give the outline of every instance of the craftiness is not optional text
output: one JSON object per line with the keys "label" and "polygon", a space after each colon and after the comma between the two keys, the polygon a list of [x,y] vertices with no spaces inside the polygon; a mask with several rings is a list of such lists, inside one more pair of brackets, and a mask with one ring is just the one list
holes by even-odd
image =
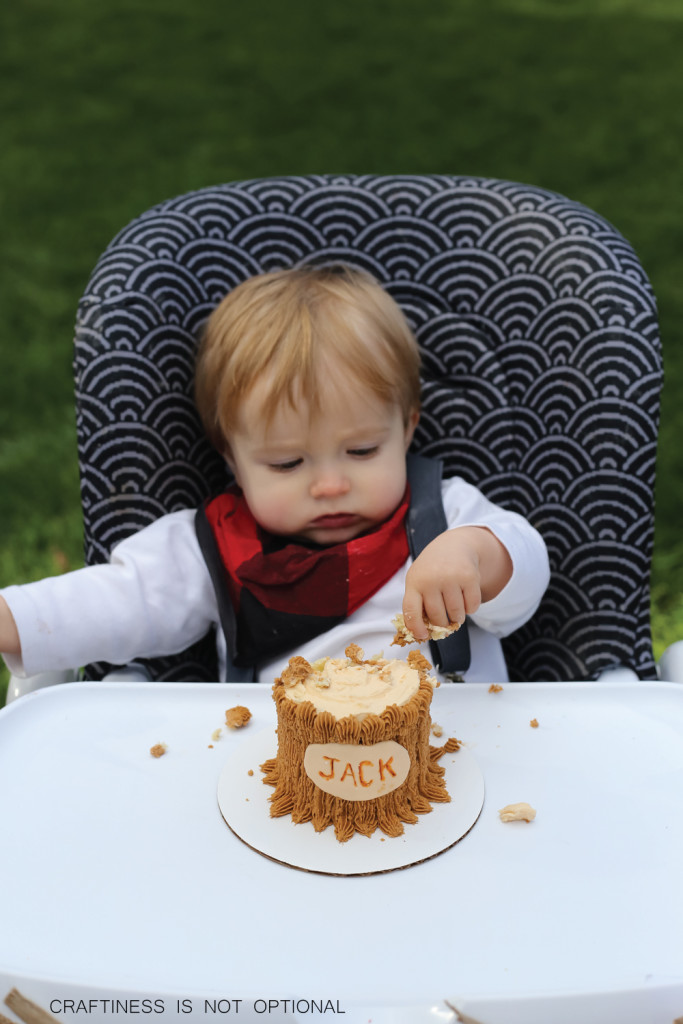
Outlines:
{"label": "craftiness is not optional text", "polygon": [[64,1016],[90,1016],[97,1020],[105,1016],[163,1015],[169,1013],[191,1017],[221,1017],[251,1014],[267,1015],[271,1014],[314,1015],[342,1014],[346,1012],[341,1006],[339,1000],[321,998],[249,999],[220,998],[196,999],[167,999],[155,998],[109,999],[105,998],[77,999],[51,999],[49,1006],[50,1012]]}

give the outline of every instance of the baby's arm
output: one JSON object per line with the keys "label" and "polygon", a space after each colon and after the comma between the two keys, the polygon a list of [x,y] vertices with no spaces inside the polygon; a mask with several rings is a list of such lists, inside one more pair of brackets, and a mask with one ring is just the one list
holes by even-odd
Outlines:
{"label": "baby's arm", "polygon": [[75,668],[96,660],[122,664],[139,657],[161,656],[183,650],[205,635],[216,618],[216,605],[211,582],[197,542],[194,526],[194,511],[188,510],[169,514],[120,543],[113,551],[110,563],[96,565],[18,587],[7,587],[0,596],[8,611],[0,611],[0,649],[14,675],[31,675],[53,669]]}
{"label": "baby's arm", "polygon": [[424,548],[407,572],[403,609],[404,621],[417,640],[427,640],[428,634],[423,618],[423,611],[430,623],[444,627],[452,623],[462,624],[467,615],[473,615],[483,602],[490,601],[498,595],[510,580],[513,570],[512,560],[506,547],[488,528],[481,526],[463,526],[443,532]]}
{"label": "baby's arm", "polygon": [[16,657],[20,656],[21,650],[19,635],[14,618],[4,598],[0,594],[0,653]]}

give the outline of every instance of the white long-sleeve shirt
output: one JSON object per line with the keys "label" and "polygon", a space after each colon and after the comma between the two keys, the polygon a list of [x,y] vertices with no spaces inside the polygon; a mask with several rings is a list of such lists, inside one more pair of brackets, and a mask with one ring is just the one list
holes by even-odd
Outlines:
{"label": "white long-sleeve shirt", "polygon": [[[13,674],[26,677],[43,671],[75,668],[95,660],[125,664],[136,659],[178,653],[204,636],[219,620],[215,592],[195,534],[193,509],[168,514],[115,546],[109,562],[1,591],[14,616],[21,642],[22,658],[4,658]],[[507,675],[500,640],[526,622],[536,609],[549,581],[548,556],[541,536],[523,517],[492,504],[476,488],[457,477],[442,482],[443,503],[449,528],[472,525],[487,527],[507,548],[514,566],[511,578],[498,596],[483,604],[470,618],[471,665],[465,676],[468,681],[506,681]],[[358,643],[368,656],[382,652],[389,658],[394,630],[390,620],[401,610],[409,558],[397,573],[362,606],[340,624],[277,659],[258,666],[258,679],[271,682],[295,653],[311,661],[324,656],[341,657],[349,643]],[[225,642],[219,625],[217,633],[219,678],[226,681]],[[429,658],[429,646],[425,644],[422,652]]]}

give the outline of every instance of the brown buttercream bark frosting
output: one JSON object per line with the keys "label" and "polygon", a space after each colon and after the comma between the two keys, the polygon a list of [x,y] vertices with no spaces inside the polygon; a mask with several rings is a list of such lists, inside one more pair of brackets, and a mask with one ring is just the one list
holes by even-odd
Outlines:
{"label": "brown buttercream bark frosting", "polygon": [[[272,818],[290,814],[295,823],[311,822],[317,832],[333,825],[337,840],[345,842],[356,832],[368,836],[378,829],[390,837],[402,835],[405,824],[416,824],[419,814],[430,813],[433,803],[450,801],[444,782],[444,768],[437,762],[444,753],[457,749],[458,743],[455,739],[438,748],[430,745],[430,707],[435,683],[429,676],[430,663],[418,652],[412,652],[406,662],[416,676],[416,688],[403,705],[391,703],[378,713],[364,711],[339,717],[327,710],[318,710],[310,700],[292,699],[290,693],[304,681],[311,681],[325,690],[325,662],[311,666],[301,657],[294,658],[273,687],[278,723],[278,748],[276,756],[261,765],[265,783],[275,788],[270,800]],[[366,666],[371,686],[378,673],[402,679],[400,692],[405,693],[405,663],[374,659],[364,662],[358,645],[351,645],[346,652],[352,673]],[[341,662],[334,660],[329,675],[338,674]]]}

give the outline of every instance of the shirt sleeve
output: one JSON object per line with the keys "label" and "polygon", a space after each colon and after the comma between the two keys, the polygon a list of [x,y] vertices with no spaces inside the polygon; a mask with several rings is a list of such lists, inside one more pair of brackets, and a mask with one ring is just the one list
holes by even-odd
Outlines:
{"label": "shirt sleeve", "polygon": [[507,510],[488,500],[478,489],[460,478],[456,477],[444,481],[442,486],[444,507],[449,528],[464,526],[480,526],[489,529],[506,548],[512,560],[513,570],[511,578],[501,592],[492,600],[482,603],[476,613],[469,617],[483,630],[503,638],[525,623],[534,614],[549,583],[550,573],[546,546],[539,532],[520,514]]}
{"label": "shirt sleeve", "polygon": [[21,642],[22,658],[5,657],[8,666],[15,675],[33,675],[41,671],[77,668],[94,660],[123,664],[140,657],[153,657],[176,653],[202,638],[218,618],[213,588],[195,535],[194,510],[183,510],[164,517],[118,544],[113,550],[109,562],[21,586],[10,586],[1,592],[14,616]]}

